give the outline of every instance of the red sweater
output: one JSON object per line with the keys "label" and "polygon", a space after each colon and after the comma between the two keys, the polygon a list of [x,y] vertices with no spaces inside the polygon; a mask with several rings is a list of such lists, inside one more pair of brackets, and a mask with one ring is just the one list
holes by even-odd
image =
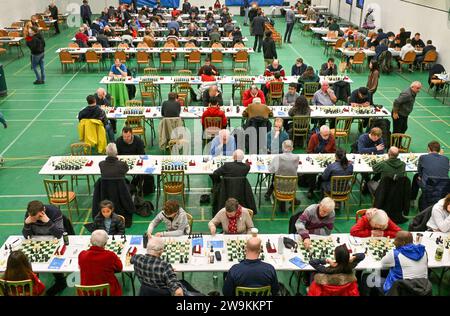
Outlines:
{"label": "red sweater", "polygon": [[81,277],[81,285],[97,285],[105,283],[110,283],[110,296],[122,296],[122,290],[118,281],[114,274],[120,272],[121,272],[123,267],[119,257],[114,252],[95,246],[91,246],[89,250],[85,250],[80,253],[78,259]]}
{"label": "red sweater", "polygon": [[209,82],[216,81],[216,80],[215,76],[211,76],[204,74],[202,74],[201,77],[201,81],[204,82]]}
{"label": "red sweater", "polygon": [[261,103],[263,104],[267,104],[266,103],[265,97],[263,91],[258,89],[258,91],[257,96],[253,96],[251,93],[251,89],[247,89],[249,90],[244,91],[243,98],[243,106],[246,107],[250,104],[253,103],[253,99],[256,98],[256,97],[261,99]]}
{"label": "red sweater", "polygon": [[221,117],[222,119],[222,128],[225,128],[227,125],[227,119],[224,111],[220,110],[220,108],[218,107],[208,107],[204,112],[202,115],[201,122],[201,123],[203,127],[205,126],[204,119],[206,117]]}
{"label": "red sweater", "polygon": [[[318,145],[319,145],[319,140],[318,135],[319,134],[315,133],[311,136],[307,149],[307,153],[316,153],[315,150]],[[334,153],[336,152],[336,148],[335,139],[333,135],[329,135],[329,140],[323,151],[320,153]]]}
{"label": "red sweater", "polygon": [[[350,232],[351,236],[360,237],[364,238],[367,237],[371,237],[372,228],[370,225],[369,221],[365,215],[358,220],[358,222],[351,228]],[[395,238],[397,233],[397,232],[401,230],[401,228],[396,225],[391,219],[389,219],[388,226],[384,231],[384,237],[388,237]]]}
{"label": "red sweater", "polygon": [[75,38],[77,41],[81,41],[86,44],[87,44],[87,43],[89,39],[89,38],[86,34],[79,32],[77,34],[76,32]]}

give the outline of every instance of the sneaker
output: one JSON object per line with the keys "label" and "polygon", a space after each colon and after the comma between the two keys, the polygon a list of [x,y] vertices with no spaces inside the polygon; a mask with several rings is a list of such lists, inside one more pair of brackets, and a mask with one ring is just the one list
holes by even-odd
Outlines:
{"label": "sneaker", "polygon": [[40,84],[41,81],[39,80],[37,80],[32,83],[36,85],[39,84]]}

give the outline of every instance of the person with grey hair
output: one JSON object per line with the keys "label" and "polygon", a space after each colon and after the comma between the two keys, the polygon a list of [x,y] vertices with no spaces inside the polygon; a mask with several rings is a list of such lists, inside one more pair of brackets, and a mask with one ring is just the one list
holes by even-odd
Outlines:
{"label": "person with grey hair", "polygon": [[118,256],[113,252],[105,249],[108,239],[108,235],[105,230],[99,229],[92,232],[90,242],[91,245],[89,249],[81,251],[78,257],[78,262],[80,270],[81,285],[85,286],[89,286],[108,283],[110,287],[110,296],[122,296],[122,291],[120,284],[114,274],[122,271],[123,267],[122,263]]}
{"label": "person with grey hair", "polygon": [[[283,154],[275,155],[272,160],[269,167],[269,172],[275,175],[286,176],[297,176],[297,172],[299,161],[299,156],[292,153],[294,148],[292,140],[285,140],[282,144]],[[272,195],[274,188],[273,181],[265,195],[265,200],[270,200],[270,196]],[[285,213],[285,203],[280,201],[280,211]],[[295,199],[295,205],[301,204],[299,200]]]}
{"label": "person with grey hair", "polygon": [[[104,106],[107,107],[113,107],[111,95],[103,88],[98,88],[95,93],[94,96],[96,101],[96,105],[100,107]],[[117,130],[117,120],[115,119],[109,119],[109,123],[111,126],[114,134],[116,134]]]}
{"label": "person with grey hair", "polygon": [[211,141],[210,154],[213,157],[222,155],[225,156],[231,156],[236,149],[236,145],[235,140],[233,135],[230,135],[230,133],[227,129],[224,129],[220,130],[218,135]]}
{"label": "person with grey hair", "polygon": [[408,118],[409,114],[413,111],[413,107],[415,102],[416,96],[419,93],[422,86],[421,82],[417,81],[413,81],[407,89],[401,92],[398,98],[394,100],[393,105],[392,113],[393,123],[393,133],[405,133],[408,128]]}
{"label": "person with grey hair", "polygon": [[350,235],[352,236],[364,238],[369,237],[386,237],[395,238],[397,233],[401,228],[396,225],[388,216],[385,211],[380,209],[372,208],[371,209],[367,209],[365,213],[350,230]]}
{"label": "person with grey hair", "polygon": [[117,148],[115,143],[109,143],[106,148],[106,152],[107,156],[103,162],[102,160],[99,164],[102,179],[124,179],[126,174],[129,169],[128,165],[124,161],[120,161],[117,156]]}
{"label": "person with grey hair", "polygon": [[300,215],[295,223],[295,227],[297,232],[302,238],[304,246],[308,249],[311,245],[310,234],[325,236],[330,235],[332,231],[334,226],[335,216],[335,204],[334,200],[328,197],[324,197],[319,204],[313,204],[307,207],[301,215]]}
{"label": "person with grey hair", "polygon": [[243,93],[242,100],[243,106],[246,107],[250,104],[256,102],[254,101],[256,98],[260,98],[260,103],[264,104],[266,103],[264,93],[260,88],[259,90],[257,86],[258,85],[252,84],[250,88]]}
{"label": "person with grey hair", "polygon": [[212,176],[214,184],[220,182],[220,177],[246,177],[250,170],[250,165],[243,163],[244,155],[243,151],[240,149],[238,149],[233,152],[233,162],[226,162],[220,167],[214,171]]}
{"label": "person with grey hair", "polygon": [[163,238],[152,236],[148,241],[146,254],[136,254],[131,258],[130,263],[134,265],[134,271],[141,284],[139,296],[197,296],[202,294],[197,291],[187,282],[183,280],[178,280],[175,272],[171,264],[162,259],[162,255],[164,251],[164,246],[165,242]]}
{"label": "person with grey hair", "polygon": [[211,235],[216,235],[217,226],[221,225],[223,230],[223,234],[248,234],[254,226],[251,216],[248,209],[241,206],[237,200],[233,198],[229,198],[225,203],[225,207],[220,210],[208,224]]}

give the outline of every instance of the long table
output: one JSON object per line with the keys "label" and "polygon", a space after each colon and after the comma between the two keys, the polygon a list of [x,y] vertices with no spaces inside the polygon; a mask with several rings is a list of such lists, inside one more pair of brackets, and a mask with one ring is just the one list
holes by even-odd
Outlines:
{"label": "long table", "polygon": [[[353,56],[358,52],[362,52],[367,56],[375,56],[376,53],[375,50],[361,48],[357,49],[352,49],[352,50],[341,47],[339,49],[343,55],[348,56]],[[392,48],[387,49],[391,52],[392,56],[400,56],[400,50],[396,50]],[[415,50],[416,54],[419,55],[423,54],[424,53],[420,50]]]}
{"label": "long table", "polygon": [[23,57],[24,55],[24,51],[23,53],[21,42],[24,38],[25,37],[0,37],[0,43],[9,44],[15,44],[15,46],[17,49],[18,54],[18,58]]}
{"label": "long table", "polygon": [[[167,259],[172,265],[176,272],[225,272],[239,262],[237,252],[232,250],[232,245],[237,241],[244,243],[249,239],[251,235],[225,235],[219,234],[214,236],[206,235],[196,238],[190,236],[170,237],[163,237],[166,244]],[[69,236],[69,245],[64,247],[62,238],[58,240],[48,236],[36,237],[29,241],[20,236],[9,236],[0,249],[0,271],[5,271],[7,259],[11,251],[22,249],[24,245],[38,240],[43,241],[53,241],[58,249],[49,252],[50,257],[48,261],[41,263],[32,263],[33,271],[39,273],[69,273],[68,280],[79,280],[79,270],[78,257],[80,252],[89,248],[90,236]],[[314,271],[300,245],[296,253],[293,248],[287,249],[282,242],[282,238],[287,237],[301,245],[302,241],[298,234],[259,234],[258,237],[262,240],[264,262],[271,264],[278,271]],[[383,269],[380,258],[373,254],[368,244],[375,239],[384,244],[393,242],[385,238],[358,238],[345,234],[332,234],[328,236],[311,235],[311,240],[325,239],[329,245],[326,249],[330,250],[337,246],[345,244],[354,253],[363,253],[367,251],[365,259],[358,264],[355,269],[360,270],[374,269],[379,270]],[[450,235],[443,233],[420,232],[423,236],[421,242],[426,248],[428,255],[428,268],[450,268]],[[119,257],[123,264],[123,273],[131,278],[133,290],[135,296],[135,283],[134,266],[130,264],[131,252],[138,254],[145,254],[146,250],[143,246],[142,236],[114,236],[114,242],[110,236],[108,243],[123,247]],[[437,248],[437,237],[443,238],[446,248],[441,260],[437,261],[434,255]],[[223,259],[210,264],[208,258],[212,244],[214,251],[220,251]],[[193,254],[193,245],[201,245],[201,252]],[[180,263],[179,256],[186,253],[187,263]],[[290,260],[299,260],[304,264],[301,268]],[[176,249],[176,243],[182,247],[186,247],[186,251]],[[415,241],[418,233],[414,232],[413,236]],[[62,256],[54,254],[58,252],[63,252]],[[268,241],[272,248],[267,247]],[[275,252],[271,252],[274,247]]]}
{"label": "long table", "polygon": [[119,49],[115,47],[97,49],[91,48],[60,48],[56,50],[57,55],[62,51],[67,51],[72,54],[86,54],[87,51],[95,51],[96,53],[109,54],[114,53],[118,50],[123,51],[126,53],[134,54],[140,51],[148,53],[160,53],[166,51],[173,53],[185,54],[194,51],[198,51],[203,54],[210,54],[214,51],[220,51],[226,54],[236,54],[238,51],[243,50],[247,51],[249,54],[254,52],[253,48],[243,47],[245,48],[211,48],[207,47],[189,48],[180,47],[170,48],[157,47],[147,48],[137,48]]}
{"label": "long table", "polygon": [[[209,37],[179,37],[177,42],[184,43],[191,41],[189,40],[194,40],[198,42],[207,43],[211,41]],[[119,36],[111,36],[113,37],[108,37],[108,41],[111,42],[118,43],[122,42],[122,38]],[[157,42],[164,43],[167,41],[167,37],[154,37],[154,41]],[[225,43],[232,43],[233,39],[229,37],[221,37],[220,42]],[[143,42],[143,37],[137,37],[133,39],[134,44],[135,43],[139,43]],[[92,36],[87,40],[90,42],[97,42],[97,37],[93,36]],[[243,37],[242,40],[243,42],[247,42],[249,38]],[[76,38],[74,36],[71,41],[76,42]]]}

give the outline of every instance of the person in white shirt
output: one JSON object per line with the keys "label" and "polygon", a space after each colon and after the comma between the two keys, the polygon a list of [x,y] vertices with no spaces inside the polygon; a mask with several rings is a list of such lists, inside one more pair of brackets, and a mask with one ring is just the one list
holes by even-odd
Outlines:
{"label": "person in white shirt", "polygon": [[387,293],[395,282],[399,280],[411,279],[428,278],[428,259],[425,246],[421,244],[413,244],[413,236],[410,232],[404,231],[399,231],[394,241],[395,248],[387,253],[381,260],[381,264],[383,268],[391,268],[383,286],[384,293]]}
{"label": "person in white shirt", "polygon": [[[411,44],[411,39],[407,39],[406,42],[406,44],[401,48],[400,55],[401,56],[397,57],[397,62],[400,69],[401,66],[399,61],[404,59],[407,53],[411,51],[415,51],[415,49]],[[411,64],[409,70],[412,71],[412,66]]]}
{"label": "person in white shirt", "polygon": [[432,207],[432,211],[430,219],[427,223],[427,227],[432,230],[438,232],[443,232],[445,233],[450,232],[450,192],[446,197],[440,200]]}

